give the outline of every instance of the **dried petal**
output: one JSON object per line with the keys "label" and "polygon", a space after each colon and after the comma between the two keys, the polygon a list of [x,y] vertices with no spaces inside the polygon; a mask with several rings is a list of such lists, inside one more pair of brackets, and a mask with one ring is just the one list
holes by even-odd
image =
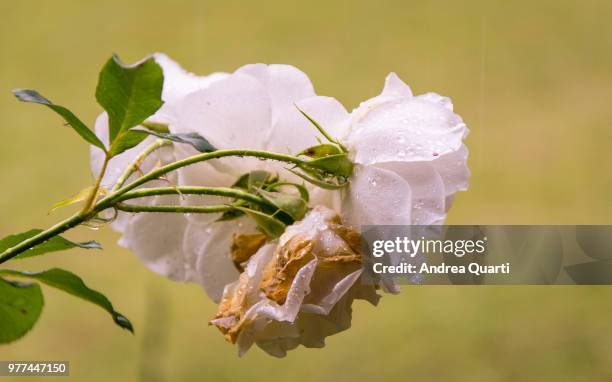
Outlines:
{"label": "dried petal", "polygon": [[230,255],[238,270],[242,272],[243,268],[241,264],[249,260],[251,256],[255,254],[265,243],[267,238],[263,233],[246,233],[238,234],[234,233],[230,250]]}
{"label": "dried petal", "polygon": [[227,288],[219,305],[218,311],[214,318],[208,323],[215,325],[223,334],[226,340],[231,343],[235,343],[238,335],[245,322],[244,318],[244,314],[246,310],[246,300],[248,284],[249,279],[247,273],[243,273],[236,284],[233,284]]}
{"label": "dried petal", "polygon": [[270,299],[282,305],[285,301],[289,290],[297,273],[300,269],[314,258],[312,251],[313,247],[313,242],[300,236],[294,236],[284,245],[277,249],[272,260],[264,270],[263,278],[260,284],[260,288],[266,295]]}

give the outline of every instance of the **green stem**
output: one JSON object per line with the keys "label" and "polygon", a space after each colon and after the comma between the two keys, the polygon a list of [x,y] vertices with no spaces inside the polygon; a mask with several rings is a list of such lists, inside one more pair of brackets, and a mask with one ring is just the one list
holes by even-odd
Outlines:
{"label": "green stem", "polygon": [[[231,149],[233,150],[222,150],[196,155],[158,168],[143,176],[130,184],[115,191],[94,205],[98,191],[109,161],[109,157],[105,158],[103,165],[91,195],[83,211],[22,242],[0,254],[0,264],[4,263],[17,255],[58,235],[96,216],[102,210],[113,207],[125,194],[139,186],[177,169],[193,164],[209,160],[232,156],[249,157],[257,157],[263,159],[275,160],[290,163],[298,166],[308,164],[304,160],[290,155],[280,154],[265,151],[253,150]],[[124,211],[137,212],[169,212],[192,213],[204,213],[225,212],[234,208],[230,206],[215,206],[197,207],[175,206],[139,206],[121,205],[116,207]],[[131,174],[126,173],[126,181]],[[173,189],[175,194],[177,189]]]}
{"label": "green stem", "polygon": [[155,142],[145,148],[124,171],[115,184],[110,192],[116,192],[128,179],[134,172],[136,172],[146,157],[158,149],[162,147],[167,145],[171,145],[170,141],[161,139],[157,139]]}
{"label": "green stem", "polygon": [[[275,206],[263,198],[237,189],[224,187],[163,187],[161,188],[146,188],[130,191],[113,199],[113,204],[132,199],[160,195],[211,195],[243,200],[260,205],[273,207]],[[97,208],[103,208],[106,204],[101,203]]]}
{"label": "green stem", "polygon": [[110,157],[107,152],[101,169],[91,193],[86,201],[82,210],[82,214],[86,214],[90,212],[93,206],[96,201],[102,180],[106,172],[107,167],[110,160]]}
{"label": "green stem", "polygon": [[274,160],[291,163],[297,165],[306,165],[307,162],[299,158],[289,155],[281,154],[265,151],[237,149],[232,149],[228,150],[220,150],[208,153],[204,153],[180,160],[161,167],[154,170],[133,182],[123,187],[107,197],[100,202],[107,206],[112,203],[122,195],[131,190],[152,180],[154,180],[172,171],[189,165],[209,160],[232,156],[247,157],[257,157],[257,158]]}
{"label": "green stem", "polygon": [[127,212],[145,212],[152,213],[150,212],[165,213],[221,213],[229,211],[233,209],[233,207],[226,205],[196,206],[184,206],[162,205],[153,205],[155,206],[141,205],[117,204],[116,209]]}
{"label": "green stem", "polygon": [[60,234],[82,223],[91,218],[92,214],[85,214],[79,213],[69,218],[30,238],[25,240],[10,248],[0,255],[0,264],[1,264],[9,260],[23,252],[44,242],[55,236]]}

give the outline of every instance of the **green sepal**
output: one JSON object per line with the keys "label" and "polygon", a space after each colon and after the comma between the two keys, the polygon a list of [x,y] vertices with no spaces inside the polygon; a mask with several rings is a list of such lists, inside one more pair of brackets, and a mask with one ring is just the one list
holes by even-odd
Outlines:
{"label": "green sepal", "polygon": [[305,180],[308,182],[313,184],[324,189],[331,190],[337,190],[341,189],[346,186],[347,182],[339,183],[333,183],[325,181],[291,169],[287,169],[288,171]]}
{"label": "green sepal", "polygon": [[310,147],[299,153],[298,155],[302,155],[307,156],[311,158],[315,158],[315,159],[333,155],[344,154],[342,150],[338,145],[334,144],[322,144]]}
{"label": "green sepal", "polygon": [[[52,212],[57,209],[63,207],[84,201],[89,198],[94,188],[92,185],[83,189],[74,195],[66,199],[56,203],[52,206],[49,212]],[[108,192],[104,188],[100,187],[97,194],[94,198],[96,201],[99,195],[104,195]]]}
{"label": "green sepal", "polygon": [[335,176],[345,177],[347,178],[351,176],[353,169],[354,165],[349,159],[347,153],[342,153],[344,154],[339,154],[327,156],[309,161],[307,162],[306,166],[309,168],[313,168]]}
{"label": "green sepal", "polygon": [[321,125],[296,105],[295,106],[298,110],[319,132],[331,143],[338,143],[337,141],[333,139]]}

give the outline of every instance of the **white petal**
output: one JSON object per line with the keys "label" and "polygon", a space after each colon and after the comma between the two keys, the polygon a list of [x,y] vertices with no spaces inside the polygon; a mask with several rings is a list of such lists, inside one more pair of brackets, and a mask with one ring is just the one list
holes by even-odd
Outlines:
{"label": "white petal", "polygon": [[191,222],[187,225],[183,246],[185,252],[191,257],[197,258],[196,268],[200,282],[206,292],[213,301],[218,302],[221,298],[225,286],[237,280],[239,273],[230,257],[230,250],[233,234],[243,232],[255,232],[254,224],[246,218],[224,222],[218,222],[207,224],[198,224]]}
{"label": "white petal", "polygon": [[205,76],[198,76],[185,70],[176,62],[171,59],[166,55],[162,53],[154,53],[155,60],[162,68],[164,76],[164,83],[162,93],[162,99],[166,102],[171,102],[188,94],[197,90],[208,87],[212,83],[228,76],[228,73],[215,73]]}
{"label": "white petal", "polygon": [[[219,149],[241,148],[246,149],[263,149],[265,137],[271,128],[271,102],[267,91],[263,85],[253,77],[242,74],[234,74],[227,78],[212,84],[209,88],[192,93],[184,98],[174,106],[175,120],[170,126],[172,133],[183,133],[196,132],[206,138],[211,144]],[[210,162],[221,171],[230,170],[235,177],[261,167],[260,161],[250,158],[224,158]],[[218,162],[222,162],[223,166],[218,166]]]}
{"label": "white petal", "polygon": [[[195,258],[189,257],[183,249],[183,235],[187,225],[187,220],[182,214],[156,213],[140,213],[132,216],[119,242],[120,245],[134,252],[147,267],[156,272],[175,280],[184,281],[192,281],[194,277]],[[176,196],[160,196],[155,198],[154,204],[170,204],[177,203]]]}
{"label": "white petal", "polygon": [[334,274],[330,271],[325,272],[325,269],[318,269],[311,284],[312,291],[302,306],[302,311],[322,315],[328,315],[337,302],[344,296],[355,283],[357,283],[362,271],[361,269],[356,270],[348,274],[344,274],[335,270]]}
{"label": "white petal", "polygon": [[386,77],[384,87],[380,95],[360,103],[358,107],[351,112],[351,120],[350,124],[353,125],[360,123],[363,118],[372,110],[385,103],[391,101],[401,98],[412,98],[412,92],[409,86],[402,81],[395,73],[391,73]]}
{"label": "white petal", "polygon": [[314,89],[307,75],[295,67],[288,65],[274,64],[270,65],[260,64],[249,64],[240,68],[235,72],[237,73],[250,75],[262,83],[269,93],[272,104],[272,124],[276,123],[284,111],[293,107],[293,103],[297,100],[314,96]]}
{"label": "white petal", "polygon": [[319,139],[325,143],[325,138],[321,135],[313,124],[298,111],[297,106],[316,121],[334,138],[340,138],[345,134],[344,129],[346,128],[349,115],[345,108],[335,99],[330,97],[316,96],[297,101],[286,107],[274,125],[266,145],[267,150],[276,152],[297,154],[307,148],[319,144]]}
{"label": "white petal", "polygon": [[357,165],[345,196],[342,207],[342,217],[346,223],[357,228],[363,225],[411,225],[412,208],[411,203],[412,199],[410,186],[402,177],[391,171],[370,166],[363,166]]}
{"label": "white petal", "polygon": [[456,151],[461,147],[463,138],[467,135],[467,128],[459,116],[452,112],[440,103],[432,102],[421,98],[413,97],[389,101],[369,111],[358,124],[354,125],[349,136],[349,145],[354,155],[354,159],[357,163],[368,164],[395,161],[432,161],[443,155]]}
{"label": "white petal", "polygon": [[430,92],[431,93],[427,93],[420,95],[416,96],[416,98],[425,100],[430,102],[437,103],[441,105],[451,111],[453,111],[453,106],[452,101],[449,97],[442,96],[436,93]]}
{"label": "white petal", "polygon": [[[442,156],[438,159],[432,162],[433,166],[440,175],[444,183],[446,194],[447,197],[451,197],[458,191],[463,191],[467,190],[469,185],[470,171],[467,165],[468,151],[467,146],[463,145],[458,150]],[[447,208],[450,208],[450,203],[447,203]]]}
{"label": "white petal", "polygon": [[446,196],[444,182],[432,164],[427,162],[388,162],[377,166],[390,171],[402,177],[409,187],[411,199],[410,203],[411,207],[411,224],[424,226],[435,224],[442,224],[446,216],[445,211],[445,202]]}
{"label": "white petal", "polygon": [[396,74],[392,72],[386,77],[385,81],[385,85],[383,90],[380,96],[389,97],[410,97],[413,95],[411,90],[409,86],[400,79]]}

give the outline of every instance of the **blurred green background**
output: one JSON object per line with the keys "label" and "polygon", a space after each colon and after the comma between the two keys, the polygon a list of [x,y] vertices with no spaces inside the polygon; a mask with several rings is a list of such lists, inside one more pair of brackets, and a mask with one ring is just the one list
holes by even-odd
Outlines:
{"label": "blurred green background", "polygon": [[[75,111],[84,121],[93,121],[100,110],[93,96],[99,69],[114,51],[129,63],[155,51],[164,51],[192,72],[232,71],[246,62],[291,63],[309,74],[319,94],[336,96],[350,110],[362,100],[378,94],[388,71],[396,71],[418,94],[432,90],[451,97],[472,131],[468,141],[473,176],[470,191],[459,195],[449,217],[449,223],[578,224],[612,224],[612,159],[607,155],[612,138],[612,74],[612,44],[611,3],[607,1],[307,1],[180,1],[166,2],[111,0],[99,1],[0,1],[0,112],[2,121],[0,147],[0,236],[50,224],[69,214],[68,210],[48,215],[49,206],[90,184],[87,146],[48,109],[18,103],[9,92],[14,87],[31,87]],[[135,337],[116,328],[101,309],[46,288],[46,304],[40,323],[22,341],[0,348],[1,360],[70,360],[72,379],[86,381],[196,381],[273,380],[338,381],[400,380],[532,381],[612,380],[612,289],[608,287],[404,287],[401,296],[384,296],[378,308],[356,302],[352,329],[328,339],[326,349],[297,349],[283,359],[274,359],[255,348],[242,359],[207,322],[217,309],[198,286],[173,283],[146,270],[133,255],[115,245],[118,236],[107,228],[95,232],[82,228],[67,235],[73,239],[99,239],[107,249],[102,253],[73,251],[19,264],[34,271],[54,264],[79,273],[91,286],[104,292],[136,326]]]}

